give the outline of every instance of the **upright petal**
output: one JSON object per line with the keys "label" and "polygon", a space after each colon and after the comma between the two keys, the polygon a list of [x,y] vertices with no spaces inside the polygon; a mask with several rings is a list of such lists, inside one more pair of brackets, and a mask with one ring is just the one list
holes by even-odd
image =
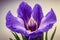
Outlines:
{"label": "upright petal", "polygon": [[31,8],[27,3],[23,2],[19,5],[18,11],[17,9],[18,14],[18,18],[19,17],[23,19],[25,23],[27,23],[31,16],[32,9]]}
{"label": "upright petal", "polygon": [[23,23],[19,21],[18,18],[13,16],[10,11],[7,13],[6,20],[6,26],[11,30],[15,32],[22,33],[20,34],[26,35],[27,33],[25,32],[27,32],[25,28],[24,29],[24,24],[21,24]]}
{"label": "upright petal", "polygon": [[56,16],[52,8],[51,9],[50,13],[49,11],[48,14],[44,17],[43,18],[41,22],[40,26],[38,30],[42,31],[43,32],[47,32],[51,27],[52,29],[52,27],[56,21],[57,21]]}
{"label": "upright petal", "polygon": [[33,18],[37,21],[38,25],[39,25],[43,16],[43,14],[42,9],[40,5],[36,4],[33,9],[33,13],[32,14]]}

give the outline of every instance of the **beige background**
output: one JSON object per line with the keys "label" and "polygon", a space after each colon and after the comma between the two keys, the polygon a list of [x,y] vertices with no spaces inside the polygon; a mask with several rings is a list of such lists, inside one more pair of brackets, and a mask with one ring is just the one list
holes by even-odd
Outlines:
{"label": "beige background", "polygon": [[[53,27],[53,28],[49,30],[49,34],[48,38],[50,38],[52,33],[54,29],[54,27],[57,27],[57,30],[55,35],[54,40],[60,40],[60,1],[58,0],[16,0],[18,1],[14,0],[13,1],[11,0],[6,0],[8,1],[4,0],[6,1],[3,0],[1,1],[0,2],[0,40],[9,40],[9,38],[14,38],[14,37],[11,33],[9,29],[6,27],[5,22],[6,22],[5,18],[8,11],[11,10],[12,14],[15,16],[17,16],[17,9],[20,3],[23,1],[27,2],[32,8],[33,8],[36,3],[40,4],[42,8],[44,15],[48,13],[46,12],[49,12],[52,7],[57,17],[57,21]],[[18,35],[21,37],[19,33]]]}

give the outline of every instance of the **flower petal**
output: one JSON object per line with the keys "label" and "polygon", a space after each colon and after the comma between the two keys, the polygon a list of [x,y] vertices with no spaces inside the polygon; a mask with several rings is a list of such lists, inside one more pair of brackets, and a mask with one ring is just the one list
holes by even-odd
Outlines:
{"label": "flower petal", "polygon": [[[56,16],[53,10],[51,9],[50,13],[49,11],[48,13],[44,18],[43,16],[41,23],[39,27],[36,31],[34,31],[28,35],[31,37],[34,38],[38,36],[41,36],[43,32],[47,32],[51,27],[52,29],[52,27],[56,21],[57,21]],[[38,34],[38,35],[37,36],[37,34]]]}
{"label": "flower petal", "polygon": [[43,32],[47,32],[51,27],[52,29],[52,27],[56,21],[57,21],[56,16],[52,8],[51,9],[50,13],[49,11],[48,14],[44,17],[43,18],[41,22],[40,26],[38,30],[42,31]]}
{"label": "flower petal", "polygon": [[43,16],[42,9],[40,5],[36,4],[33,9],[33,13],[32,14],[33,18],[37,21],[38,25],[39,25]]}
{"label": "flower petal", "polygon": [[33,38],[40,37],[41,37],[43,32],[39,32],[35,31],[31,33],[30,32],[29,37]]}
{"label": "flower petal", "polygon": [[24,24],[21,23],[23,22],[19,22],[22,20],[18,20],[18,18],[13,16],[10,11],[7,13],[6,20],[6,26],[11,30],[15,32],[22,33],[20,34],[27,35],[27,32],[25,28],[24,29]]}
{"label": "flower petal", "polygon": [[38,36],[34,38],[30,37],[29,36],[29,40],[43,40],[42,37],[43,36]]}
{"label": "flower petal", "polygon": [[30,36],[28,40],[33,40]]}
{"label": "flower petal", "polygon": [[27,23],[31,16],[32,11],[31,7],[27,4],[28,3],[22,2],[19,7],[17,11],[18,13],[18,17],[22,18],[23,19],[25,23]]}

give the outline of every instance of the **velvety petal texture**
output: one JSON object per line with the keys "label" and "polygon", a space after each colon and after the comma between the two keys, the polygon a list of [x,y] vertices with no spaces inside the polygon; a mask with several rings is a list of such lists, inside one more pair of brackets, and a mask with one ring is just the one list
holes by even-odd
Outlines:
{"label": "velvety petal texture", "polygon": [[24,24],[21,23],[19,19],[18,21],[18,18],[13,16],[10,11],[7,13],[6,20],[6,26],[11,30],[15,32],[16,32],[26,35],[27,33],[26,29],[24,28]]}
{"label": "velvety petal texture", "polygon": [[52,29],[52,27],[56,21],[57,21],[56,16],[52,8],[51,7],[51,11],[47,13],[48,14],[44,17],[43,18],[40,25],[39,30],[43,32],[47,32],[51,27]]}
{"label": "velvety petal texture", "polygon": [[36,4],[33,9],[32,15],[35,20],[37,21],[39,27],[39,25],[43,16],[43,14],[41,6],[38,4]]}
{"label": "velvety petal texture", "polygon": [[31,16],[32,10],[30,6],[25,2],[22,2],[19,6],[18,11],[17,9],[18,14],[18,18],[19,17],[23,19],[25,23],[27,23]]}

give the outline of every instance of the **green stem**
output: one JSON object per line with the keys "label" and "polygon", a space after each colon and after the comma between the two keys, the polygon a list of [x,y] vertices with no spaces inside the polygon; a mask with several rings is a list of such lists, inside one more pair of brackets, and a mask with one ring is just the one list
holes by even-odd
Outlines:
{"label": "green stem", "polygon": [[22,35],[23,40],[29,40],[25,37],[27,36]]}
{"label": "green stem", "polygon": [[42,40],[44,40],[44,32],[42,35]]}
{"label": "green stem", "polygon": [[48,40],[48,32],[46,32],[45,39],[46,40]]}
{"label": "green stem", "polygon": [[56,26],[53,32],[50,40],[54,40],[53,39],[55,35],[57,27],[56,29]]}

